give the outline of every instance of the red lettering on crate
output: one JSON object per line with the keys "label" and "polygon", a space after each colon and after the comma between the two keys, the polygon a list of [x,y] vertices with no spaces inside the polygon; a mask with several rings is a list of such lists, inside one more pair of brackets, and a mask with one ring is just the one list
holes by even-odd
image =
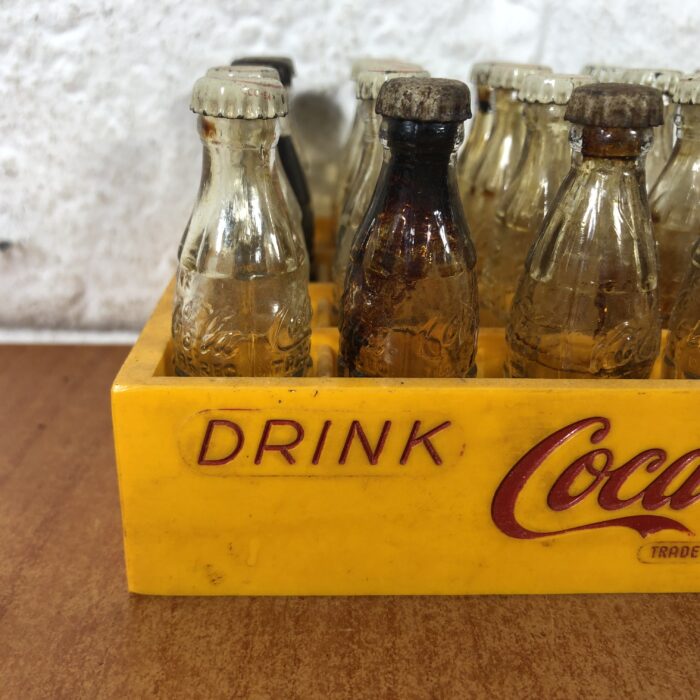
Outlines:
{"label": "red lettering on crate", "polygon": [[325,420],[323,426],[320,436],[313,454],[312,463],[314,465],[318,465],[326,440],[328,432],[332,424],[332,420]]}
{"label": "red lettering on crate", "polygon": [[[674,510],[682,510],[700,499],[700,465],[673,494],[666,494],[666,488],[685,468],[700,459],[700,449],[688,452],[667,466],[663,472],[639,493],[626,499],[619,498],[620,490],[632,473],[642,468],[650,475],[660,469],[667,459],[666,451],[657,448],[645,450],[615,469],[613,452],[605,448],[596,448],[577,458],[557,477],[546,498],[547,505],[554,512],[568,510],[597,491],[597,504],[605,511],[621,510],[641,500],[641,507],[648,512],[667,504]],[[596,445],[602,442],[610,431],[610,420],[602,417],[591,417],[573,423],[551,434],[526,453],[510,470],[495,492],[491,509],[493,521],[502,532],[514,538],[529,539],[558,535],[570,532],[616,526],[631,528],[643,537],[666,529],[692,534],[681,522],[665,516],[642,514],[606,519],[569,528],[542,532],[529,529],[516,520],[515,510],[518,498],[531,477],[557,449],[587,428],[595,427],[590,438],[591,444]],[[572,493],[573,482],[585,472],[592,477],[590,483],[578,493]]]}
{"label": "red lettering on crate", "polygon": [[[265,451],[277,451],[286,459],[289,464],[295,464],[295,460],[290,451],[301,443],[304,437],[304,430],[301,424],[293,420],[271,419],[266,421],[258,447],[254,461],[256,465],[260,464]],[[273,426],[288,426],[293,427],[296,431],[296,437],[290,442],[282,444],[268,444],[268,442]]]}
{"label": "red lettering on crate", "polygon": [[359,420],[353,420],[341,452],[338,464],[345,465],[354,436],[357,436],[371,465],[376,465],[383,450],[391,425],[391,420],[385,421],[375,449],[373,451]]}
{"label": "red lettering on crate", "polygon": [[419,436],[418,433],[421,425],[421,421],[415,421],[410,435],[408,439],[400,459],[400,464],[405,465],[414,447],[422,443],[428,452],[436,465],[442,465],[442,460],[440,456],[430,440],[435,434],[447,428],[451,425],[451,421],[446,421]]}
{"label": "red lettering on crate", "polygon": [[[211,419],[208,423],[204,436],[198,458],[198,464],[201,466],[213,466],[225,464],[231,461],[238,455],[244,444],[244,433],[238,424],[234,422],[222,419]],[[236,445],[231,452],[223,457],[208,460],[207,455],[212,436],[214,431],[217,426],[230,430],[236,435],[237,439]]]}

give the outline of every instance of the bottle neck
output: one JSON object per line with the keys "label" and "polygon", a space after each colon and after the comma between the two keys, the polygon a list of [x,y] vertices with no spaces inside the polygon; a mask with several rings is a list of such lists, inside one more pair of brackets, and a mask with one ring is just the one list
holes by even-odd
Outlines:
{"label": "bottle neck", "polygon": [[571,147],[569,143],[569,125],[564,119],[566,105],[546,104],[536,104],[524,105],[524,112],[527,134],[523,154],[523,167],[540,170],[547,170],[552,169],[563,170],[562,177],[566,174],[571,160]]}
{"label": "bottle neck", "polygon": [[621,161],[618,165],[622,166],[626,163],[643,167],[645,157],[651,146],[653,139],[653,133],[651,128],[634,129],[630,128],[608,127],[600,127],[572,125],[570,132],[570,142],[573,150],[581,153],[583,160]]}
{"label": "bottle neck", "polygon": [[493,134],[493,138],[503,138],[509,134],[522,132],[523,128],[522,109],[522,103],[518,100],[516,91],[507,89],[498,88],[494,90],[491,98],[491,102],[495,116],[495,121]]}
{"label": "bottle neck", "polygon": [[492,102],[494,98],[494,91],[490,86],[480,85],[477,88],[477,95],[478,99],[477,106],[477,114],[487,114],[493,112],[493,106]]}

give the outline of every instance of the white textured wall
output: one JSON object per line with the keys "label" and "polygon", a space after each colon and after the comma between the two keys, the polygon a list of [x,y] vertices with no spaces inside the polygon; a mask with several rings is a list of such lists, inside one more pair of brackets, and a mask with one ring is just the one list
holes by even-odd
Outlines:
{"label": "white textured wall", "polygon": [[184,0],[69,1],[1,0],[0,11],[0,328],[112,330],[139,328],[173,270],[175,251],[198,186],[200,153],[192,116],[187,107],[191,84],[208,67],[247,53],[287,53],[297,60],[296,96],[317,91],[347,107],[347,77],[350,59],[362,54],[393,55],[421,62],[436,76],[465,78],[473,60],[494,58],[547,63],[560,70],[573,71],[589,61],[695,69],[699,67],[700,2],[643,2],[628,0],[549,1],[545,0],[464,0],[455,3],[414,0],[331,2]]}

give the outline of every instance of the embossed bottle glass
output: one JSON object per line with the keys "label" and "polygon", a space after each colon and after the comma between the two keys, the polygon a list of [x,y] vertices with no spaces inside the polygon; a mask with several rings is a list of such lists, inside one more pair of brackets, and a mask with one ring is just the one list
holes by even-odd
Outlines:
{"label": "embossed bottle glass", "polygon": [[677,301],[671,316],[669,334],[664,357],[663,374],[665,378],[700,379],[700,239],[693,248],[689,268],[681,286]]}
{"label": "embossed bottle glass", "polygon": [[357,78],[357,98],[361,101],[363,125],[361,147],[357,166],[349,186],[344,208],[340,216],[336,241],[336,248],[333,269],[334,290],[333,305],[336,315],[344,286],[345,277],[350,258],[350,251],[354,238],[365,215],[376,186],[381,168],[384,151],[379,136],[381,117],[375,112],[376,100],[380,89],[387,80],[398,77],[427,76],[427,72],[404,67],[399,70],[390,70],[380,69],[363,71]]}
{"label": "embossed bottle glass", "polygon": [[506,374],[515,377],[568,378],[648,378],[660,345],[660,321],[657,292],[657,262],[645,185],[644,156],[652,141],[652,127],[662,124],[663,108],[660,91],[645,87],[610,83],[576,87],[567,107],[566,118],[572,123],[571,144],[580,155],[573,162],[555,203],[529,253],[525,270],[514,299],[507,331]]}
{"label": "embossed bottle glass", "polygon": [[521,158],[510,186],[501,198],[496,215],[497,225],[494,231],[490,255],[483,261],[480,287],[481,325],[505,326],[512,301],[528,250],[539,231],[546,213],[550,209],[561,184],[570,168],[572,151],[568,140],[569,124],[563,118],[571,92],[576,86],[593,82],[590,76],[535,73],[525,77],[519,95],[523,108],[528,133]]}
{"label": "embossed bottle glass", "polygon": [[[279,117],[280,133],[277,145],[278,158],[294,193],[302,214],[302,228],[305,242],[311,265],[313,264],[315,223],[310,192],[306,176],[299,155],[288,117],[284,115]],[[246,56],[233,61],[231,65],[254,65],[273,68],[278,73],[278,77],[288,94],[291,87],[293,77],[295,73],[294,64],[291,58],[284,56]]]}
{"label": "embossed bottle glass", "polygon": [[670,159],[650,194],[650,206],[660,264],[660,304],[662,323],[667,324],[678,295],[679,288],[687,269],[687,262],[692,248],[700,232],[700,207],[697,202],[700,191],[700,76],[679,80],[673,100],[680,110],[676,117],[678,128],[676,144]]}
{"label": "embossed bottle glass", "polygon": [[465,377],[474,375],[478,320],[475,257],[459,198],[454,167],[456,149],[462,139],[463,121],[470,116],[469,89],[458,81],[423,78],[402,78],[389,81],[381,89],[376,110],[383,115],[382,138],[389,150],[369,209],[351,251],[351,261],[341,305],[339,363],[344,374],[351,376],[386,377]]}
{"label": "embossed bottle glass", "polygon": [[493,62],[483,62],[472,65],[471,80],[477,91],[477,110],[464,145],[459,153],[457,163],[457,174],[460,192],[464,193],[471,190],[480,164],[493,127],[494,116],[492,100],[493,94],[493,88],[490,82],[490,73]]}
{"label": "embossed bottle glass", "polygon": [[280,81],[261,78],[225,78],[208,75],[195,83],[191,106],[198,115],[198,129],[203,145],[203,168],[199,194],[183,242],[178,268],[172,327],[175,372],[184,376],[297,376],[303,374],[310,363],[310,303],[308,295],[309,264],[299,220],[289,215],[274,165],[279,128],[278,117],[286,114],[286,96]]}
{"label": "embossed bottle glass", "polygon": [[676,108],[672,98],[679,80],[683,75],[680,71],[638,68],[626,70],[623,75],[623,82],[654,87],[662,92],[664,104],[664,124],[654,129],[654,139],[651,147],[646,157],[646,172],[647,190],[651,190],[669,159],[671,155],[675,138],[675,126],[674,119]]}
{"label": "embossed bottle glass", "polygon": [[494,123],[482,158],[470,189],[460,191],[465,212],[472,234],[477,254],[477,264],[480,271],[485,258],[489,253],[489,246],[496,224],[496,212],[500,197],[510,184],[520,158],[526,134],[524,121],[522,117],[522,103],[516,98],[524,76],[534,72],[552,72],[548,67],[522,64],[493,63],[489,75],[489,79],[494,91],[493,95]]}

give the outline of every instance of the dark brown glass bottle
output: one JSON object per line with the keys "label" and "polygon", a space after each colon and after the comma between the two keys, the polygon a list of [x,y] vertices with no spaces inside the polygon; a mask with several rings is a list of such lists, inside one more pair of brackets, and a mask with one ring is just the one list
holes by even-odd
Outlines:
{"label": "dark brown glass bottle", "polygon": [[[282,118],[280,136],[278,142],[277,149],[283,168],[296,197],[302,212],[302,227],[312,270],[313,268],[314,218],[310,193],[305,173],[301,164],[287,120]],[[259,65],[270,66],[276,69],[280,77],[280,81],[289,91],[295,73],[293,61],[289,57],[279,56],[246,56],[232,61],[232,65]]]}
{"label": "dark brown glass bottle", "polygon": [[468,87],[459,81],[424,78],[400,78],[387,81],[380,91],[376,111],[384,117],[381,130],[382,140],[388,151],[370,207],[354,241],[340,312],[340,365],[344,375],[376,377],[465,377],[474,375],[478,321],[478,308],[474,250],[460,200],[454,166],[456,150],[463,137],[463,121],[471,116]]}

